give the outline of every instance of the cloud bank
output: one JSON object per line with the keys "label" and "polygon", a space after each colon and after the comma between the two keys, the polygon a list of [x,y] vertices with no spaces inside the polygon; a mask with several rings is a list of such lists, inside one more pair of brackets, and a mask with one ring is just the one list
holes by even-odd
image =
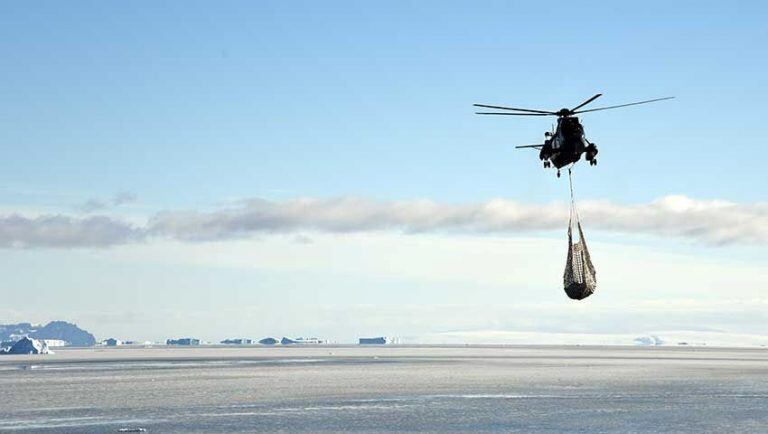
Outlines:
{"label": "cloud bank", "polygon": [[[299,199],[282,202],[255,200],[248,201],[237,207],[210,212],[167,212],[159,214],[150,220],[148,228],[152,234],[186,240],[216,240],[248,236],[256,233],[289,232],[309,230],[338,233],[393,230],[414,233],[426,232],[513,233],[548,230],[563,230],[568,218],[568,208],[565,204],[534,205],[499,199],[477,204],[442,204],[426,200],[398,202],[384,202],[355,198],[333,199]],[[646,204],[624,205],[607,202],[584,202],[578,206],[583,221],[592,229],[624,233],[680,237],[711,244],[749,243],[768,244],[768,204],[737,204],[718,200],[703,201],[691,199],[684,196],[668,196]]]}
{"label": "cloud bank", "polygon": [[7,248],[27,248],[46,247],[63,248],[86,247],[106,247],[135,241],[143,237],[143,230],[106,216],[96,216],[84,218],[79,218],[62,215],[47,215],[35,217],[27,217],[15,214],[6,216],[0,216],[0,247]]}
{"label": "cloud bank", "polygon": [[[94,247],[115,245],[154,237],[188,241],[215,241],[250,237],[261,234],[314,231],[336,233],[383,231],[397,231],[407,233],[441,232],[491,234],[508,234],[552,230],[562,231],[568,218],[568,207],[564,204],[527,204],[501,199],[471,204],[447,204],[426,200],[404,201],[379,201],[349,197],[330,199],[303,198],[278,202],[256,199],[241,202],[235,206],[212,211],[165,211],[152,216],[143,227],[134,227],[113,217],[95,216],[84,218],[56,215],[29,218],[17,215],[0,216],[0,247]],[[768,244],[768,203],[740,204],[717,200],[697,200],[682,196],[667,196],[649,203],[628,205],[609,202],[584,202],[579,205],[580,216],[590,230],[681,238],[713,245],[736,244]]]}

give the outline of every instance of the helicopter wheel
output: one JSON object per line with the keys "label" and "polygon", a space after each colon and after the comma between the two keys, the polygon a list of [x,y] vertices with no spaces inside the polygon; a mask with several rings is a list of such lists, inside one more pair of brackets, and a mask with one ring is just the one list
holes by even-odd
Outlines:
{"label": "helicopter wheel", "polygon": [[561,173],[559,169],[557,172],[557,177],[559,178],[561,177]]}

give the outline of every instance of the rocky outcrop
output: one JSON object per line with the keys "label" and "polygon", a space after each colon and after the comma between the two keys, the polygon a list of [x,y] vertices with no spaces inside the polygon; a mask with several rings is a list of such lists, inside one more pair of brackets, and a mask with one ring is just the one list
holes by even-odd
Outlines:
{"label": "rocky outcrop", "polygon": [[66,341],[72,346],[92,346],[96,344],[95,337],[90,333],[77,327],[77,325],[63,321],[52,321],[29,336],[39,339],[54,339]]}

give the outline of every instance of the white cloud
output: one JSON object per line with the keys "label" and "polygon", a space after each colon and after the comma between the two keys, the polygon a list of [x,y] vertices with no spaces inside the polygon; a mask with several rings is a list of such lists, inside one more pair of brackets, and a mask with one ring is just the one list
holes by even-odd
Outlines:
{"label": "white cloud", "polygon": [[[433,232],[509,233],[562,229],[568,218],[567,206],[560,204],[541,205],[527,204],[501,199],[496,199],[477,204],[442,204],[427,200],[384,202],[357,198],[315,199],[304,198],[279,202],[260,200],[245,201],[241,206],[209,212],[164,212],[151,219],[148,228],[152,234],[184,240],[216,240],[251,236],[256,233],[289,232],[308,230],[339,233],[396,230],[410,233]],[[592,229],[623,233],[681,237],[712,244],[745,243],[768,244],[768,204],[739,204],[715,200],[704,201],[691,199],[684,196],[668,196],[647,204],[625,205],[606,202],[585,202],[579,206],[583,221]]]}
{"label": "white cloud", "polygon": [[33,217],[29,217],[13,214],[5,216],[0,216],[0,247],[26,248],[45,247],[59,247],[63,248],[82,247],[106,247],[133,241],[141,237],[141,231],[123,222],[104,216],[95,216],[84,218],[78,218],[62,215],[45,215]]}
{"label": "white cloud", "polygon": [[102,210],[108,207],[107,203],[101,200],[92,198],[86,201],[77,207],[81,211],[86,213],[90,213],[96,211]]}
{"label": "white cloud", "polygon": [[[13,215],[0,218],[0,246],[14,245],[65,247],[112,245],[145,237],[159,237],[187,241],[213,241],[253,237],[260,234],[320,232],[337,233],[395,231],[406,233],[422,233],[427,232],[501,234],[554,230],[562,231],[568,218],[568,207],[563,204],[527,204],[501,199],[473,204],[439,203],[427,200],[401,201],[379,201],[347,197],[332,199],[303,198],[283,201],[270,201],[259,199],[244,201],[237,206],[207,212],[195,211],[168,211],[155,214],[142,228],[132,228],[118,220],[106,217],[77,218],[59,215],[41,216],[30,218]],[[683,238],[712,245],[735,244],[768,244],[768,203],[740,204],[717,200],[697,200],[682,196],[667,196],[649,203],[629,205],[606,202],[585,202],[580,205],[580,213],[589,230]]]}
{"label": "white cloud", "polygon": [[77,209],[85,213],[90,213],[107,209],[111,207],[115,207],[135,203],[137,199],[136,195],[127,191],[123,191],[116,194],[108,200],[92,198],[77,206]]}
{"label": "white cloud", "polygon": [[111,203],[115,206],[119,206],[127,204],[135,203],[137,200],[137,196],[131,192],[123,191],[118,193],[111,199]]}

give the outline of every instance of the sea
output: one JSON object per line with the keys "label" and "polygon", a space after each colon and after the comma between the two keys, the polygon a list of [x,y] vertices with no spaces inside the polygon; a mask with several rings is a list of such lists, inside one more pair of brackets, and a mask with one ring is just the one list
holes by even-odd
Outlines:
{"label": "sea", "polygon": [[0,356],[0,431],[55,433],[103,433],[126,432],[175,433],[278,432],[559,432],[582,433],[623,432],[768,432],[768,348],[741,349],[698,347],[464,346],[340,346],[321,345],[297,347],[79,348],[59,349],[54,355]]}

